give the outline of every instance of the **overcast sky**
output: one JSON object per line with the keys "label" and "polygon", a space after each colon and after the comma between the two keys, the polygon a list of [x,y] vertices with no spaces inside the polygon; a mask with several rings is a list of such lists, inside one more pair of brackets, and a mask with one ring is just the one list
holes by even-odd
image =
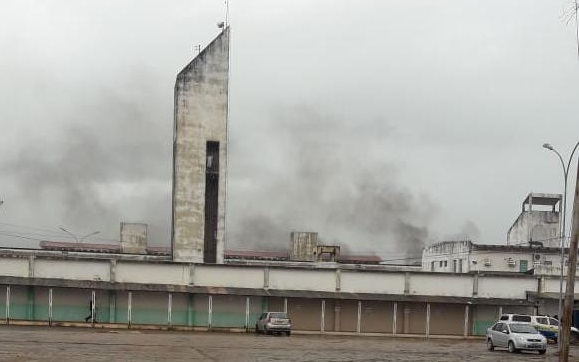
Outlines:
{"label": "overcast sky", "polygon": [[[529,192],[561,193],[563,186],[562,170],[555,155],[540,146],[550,141],[566,158],[579,138],[579,65],[574,23],[566,24],[567,1],[420,0],[380,1],[230,0],[229,17],[232,31],[229,134],[228,244],[229,248],[285,248],[292,230],[318,231],[323,242],[344,244],[351,251],[377,254],[393,258],[425,243],[467,237],[481,243],[505,243],[507,231],[520,212],[521,203]],[[176,74],[195,56],[195,45],[205,46],[219,33],[215,23],[226,18],[223,0],[43,1],[3,0],[0,4],[0,120],[2,127],[0,149],[0,231],[3,245],[34,246],[38,239],[71,240],[61,227],[81,236],[97,231],[91,242],[118,240],[120,221],[148,223],[151,243],[168,246],[170,235],[171,148],[173,117],[173,88]],[[570,186],[574,186],[576,170],[571,168]]]}

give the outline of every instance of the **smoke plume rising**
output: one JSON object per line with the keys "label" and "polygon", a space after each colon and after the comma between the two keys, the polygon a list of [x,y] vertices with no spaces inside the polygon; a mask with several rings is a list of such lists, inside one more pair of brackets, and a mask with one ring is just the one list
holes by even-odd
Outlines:
{"label": "smoke plume rising", "polygon": [[[276,249],[288,248],[290,231],[317,231],[325,243],[337,242],[354,253],[368,253],[372,254],[401,253],[409,258],[419,256],[428,236],[428,224],[436,208],[426,195],[415,195],[397,181],[397,168],[389,162],[388,156],[374,152],[379,144],[387,142],[391,136],[386,125],[377,126],[376,121],[367,122],[363,120],[347,121],[321,113],[312,107],[296,106],[279,109],[272,113],[269,124],[264,128],[250,130],[269,135],[261,139],[258,145],[248,141],[243,150],[238,140],[231,150],[231,199],[234,204],[244,206],[230,215],[229,247]],[[252,157],[257,168],[237,167],[236,162],[242,157]],[[241,195],[252,203],[241,202]]]}

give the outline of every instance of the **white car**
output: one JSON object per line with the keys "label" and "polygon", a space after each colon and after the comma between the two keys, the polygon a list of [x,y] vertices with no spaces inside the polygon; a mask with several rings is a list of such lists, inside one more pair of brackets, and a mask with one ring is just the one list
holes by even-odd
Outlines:
{"label": "white car", "polygon": [[[542,334],[547,338],[557,342],[558,336],[559,321],[553,317],[519,314],[502,314],[499,320],[502,322],[511,322],[528,323],[532,325]],[[570,333],[571,342],[575,343],[579,342],[579,330],[571,325],[571,335]]]}
{"label": "white car", "polygon": [[508,322],[499,321],[489,328],[487,330],[486,340],[488,349],[492,351],[496,348],[507,348],[509,352],[513,353],[521,350],[538,351],[539,354],[545,354],[547,347],[547,341],[546,337],[540,334],[538,330],[528,323]]}

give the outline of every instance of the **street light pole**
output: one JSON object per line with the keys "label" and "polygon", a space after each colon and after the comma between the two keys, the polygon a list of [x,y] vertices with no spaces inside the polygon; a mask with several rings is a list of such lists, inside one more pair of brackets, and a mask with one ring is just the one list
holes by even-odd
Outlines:
{"label": "street light pole", "polygon": [[561,341],[561,348],[559,352],[559,362],[568,362],[569,352],[569,346],[571,327],[572,312],[574,307],[574,295],[577,266],[577,256],[579,237],[579,163],[578,165],[576,182],[574,196],[574,200],[572,224],[572,231],[571,240],[569,248],[569,261],[567,275],[564,310],[561,322],[562,333],[559,337]]}
{"label": "street light pole", "polygon": [[73,233],[62,227],[60,227],[60,231],[61,230],[71,235],[75,240],[78,245],[79,241],[76,235]]}
{"label": "street light pole", "polygon": [[553,151],[559,158],[563,170],[564,180],[563,209],[562,216],[562,226],[560,234],[561,236],[561,250],[560,273],[560,280],[558,304],[558,316],[559,320],[558,331],[558,349],[561,353],[561,320],[563,308],[562,304],[563,300],[563,290],[564,268],[565,242],[566,240],[566,221],[567,199],[568,173],[573,156],[579,144],[577,141],[572,151],[566,166],[561,154],[552,146],[548,143],[543,144],[543,148]]}
{"label": "street light pole", "polygon": [[84,239],[85,239],[89,237],[100,233],[100,231],[97,231],[90,233],[80,237],[79,239],[81,243]]}
{"label": "street light pole", "polygon": [[96,231],[85,235],[80,237],[66,229],[62,227],[59,229],[71,235],[75,240],[77,244],[81,243],[86,238],[100,233],[100,231]]}

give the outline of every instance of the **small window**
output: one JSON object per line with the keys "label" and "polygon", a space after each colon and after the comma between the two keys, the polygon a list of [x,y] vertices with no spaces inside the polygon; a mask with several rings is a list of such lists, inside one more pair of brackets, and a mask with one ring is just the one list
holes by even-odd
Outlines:
{"label": "small window", "polygon": [[531,316],[527,315],[513,315],[513,316],[512,320],[518,322],[531,322]]}
{"label": "small window", "polygon": [[270,316],[271,318],[286,319],[288,318],[286,313],[282,312],[277,312],[273,313],[270,313]]}
{"label": "small window", "polygon": [[447,267],[448,266],[448,262],[446,259],[444,262],[444,267]]}
{"label": "small window", "polygon": [[549,325],[549,323],[548,318],[544,317],[536,317],[536,322],[540,324]]}
{"label": "small window", "polygon": [[439,261],[439,267],[442,267],[443,265],[443,261]]}
{"label": "small window", "polygon": [[500,320],[508,320],[508,316],[506,315],[504,315],[500,317]]}

